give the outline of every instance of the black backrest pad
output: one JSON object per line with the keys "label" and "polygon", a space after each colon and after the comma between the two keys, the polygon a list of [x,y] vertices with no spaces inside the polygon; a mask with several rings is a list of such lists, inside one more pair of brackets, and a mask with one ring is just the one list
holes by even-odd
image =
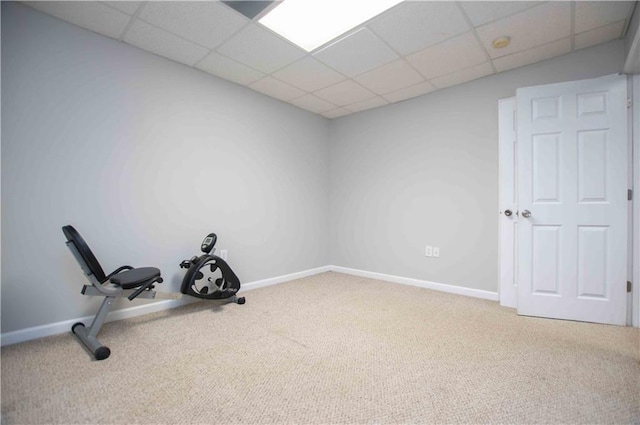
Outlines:
{"label": "black backrest pad", "polygon": [[95,277],[101,283],[106,280],[106,276],[101,266],[89,247],[80,234],[76,231],[74,227],[70,225],[67,225],[62,227],[63,232],[68,241],[74,243],[76,248]]}

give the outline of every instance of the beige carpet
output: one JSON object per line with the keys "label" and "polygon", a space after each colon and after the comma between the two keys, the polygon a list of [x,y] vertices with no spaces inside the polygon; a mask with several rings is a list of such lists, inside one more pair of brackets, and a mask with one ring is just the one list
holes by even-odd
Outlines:
{"label": "beige carpet", "polygon": [[640,329],[521,317],[493,302],[334,273],[324,274],[248,292],[245,306],[230,304],[217,309],[202,303],[104,325],[99,339],[113,351],[109,360],[94,362],[70,333],[2,348],[2,424],[83,423],[220,423],[543,423],[640,424]]}

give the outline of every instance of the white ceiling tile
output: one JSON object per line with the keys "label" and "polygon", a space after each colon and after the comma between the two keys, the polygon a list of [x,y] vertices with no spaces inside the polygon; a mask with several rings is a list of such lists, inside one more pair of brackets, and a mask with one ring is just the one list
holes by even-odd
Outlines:
{"label": "white ceiling tile", "polygon": [[394,8],[371,21],[367,26],[398,52],[404,56],[467,31],[470,29],[460,10],[454,2],[405,1]]}
{"label": "white ceiling tile", "polygon": [[224,55],[258,70],[266,73],[270,73],[279,69],[303,57],[305,53],[257,24],[251,24],[232,37],[220,46],[217,50]]}
{"label": "white ceiling tile", "polygon": [[249,87],[255,90],[263,93],[269,96],[285,101],[289,101],[305,94],[304,92],[296,88],[278,80],[270,76],[268,76],[250,85]]}
{"label": "white ceiling tile", "polygon": [[424,81],[424,78],[416,71],[403,59],[400,59],[355,77],[355,80],[373,92],[379,94],[384,94],[417,84],[418,83]]}
{"label": "white ceiling tile", "polygon": [[429,93],[436,90],[436,89],[430,82],[427,81],[390,93],[384,95],[383,97],[390,102],[397,102]]}
{"label": "white ceiling tile", "polygon": [[530,64],[548,59],[568,53],[571,51],[571,44],[570,37],[544,45],[536,47],[528,50],[501,57],[493,60],[493,62],[498,72],[501,72]]}
{"label": "white ceiling tile", "polygon": [[374,98],[348,105],[343,108],[347,109],[352,112],[357,112],[366,110],[371,109],[382,106],[386,105],[389,103],[383,98],[379,96]]}
{"label": "white ceiling tile", "polygon": [[543,3],[539,1],[465,1],[460,3],[468,17],[474,26],[478,26],[501,18],[509,16],[537,5]]}
{"label": "white ceiling tile", "polygon": [[621,37],[624,29],[625,20],[622,20],[615,23],[611,24],[578,34],[575,37],[575,49],[580,49],[616,39]]}
{"label": "white ceiling tile", "polygon": [[124,38],[124,41],[148,51],[173,60],[192,66],[207,54],[210,50],[156,27],[141,20],[137,19],[128,31]]}
{"label": "white ceiling tile", "polygon": [[480,78],[494,73],[493,69],[490,62],[486,62],[484,63],[437,78],[431,80],[431,83],[439,89],[459,84]]}
{"label": "white ceiling tile", "polygon": [[343,108],[338,108],[325,112],[323,112],[322,115],[330,119],[336,118],[347,115],[351,114],[352,112],[347,110]]}
{"label": "white ceiling tile", "polygon": [[398,58],[398,55],[394,52],[367,28],[361,28],[361,29],[313,54],[317,59],[325,63],[336,70],[346,75],[351,77],[367,71]]}
{"label": "white ceiling tile", "polygon": [[345,79],[345,77],[313,58],[311,57],[306,57],[272,74],[277,78],[303,90],[310,92],[335,84]]}
{"label": "white ceiling tile", "polygon": [[31,1],[23,3],[29,6],[40,11],[76,25],[113,38],[119,39],[131,19],[129,15],[98,2],[52,1]]}
{"label": "white ceiling tile", "polygon": [[343,106],[359,102],[375,97],[375,94],[364,88],[352,80],[347,80],[337,84],[320,90],[314,93],[314,94],[323,99],[336,105]]}
{"label": "white ceiling tile", "polygon": [[319,98],[311,94],[306,94],[290,102],[299,107],[310,111],[316,113],[322,113],[336,108],[336,105]]}
{"label": "white ceiling tile", "polygon": [[[470,1],[458,2],[406,0],[349,34],[311,55],[260,25],[249,20],[217,1],[185,2],[100,1],[96,2],[76,1],[23,2],[29,6],[71,23],[116,39],[124,36],[124,41],[143,49],[196,68],[330,118],[406,99],[491,74],[494,70],[503,71],[541,61],[570,52],[573,47],[580,49],[621,37],[634,4],[630,1],[557,1],[552,2],[518,1]],[[495,38],[507,35],[512,43],[504,49],[494,50],[490,44]],[[476,26],[475,33],[468,29],[469,24]],[[576,12],[571,26],[572,6]],[[488,62],[487,51],[493,61]]]}
{"label": "white ceiling tile", "polygon": [[630,1],[577,1],[575,13],[575,32],[579,33],[583,32],[606,25],[611,24],[620,20],[624,20],[630,15],[634,2]]}
{"label": "white ceiling tile", "polygon": [[468,32],[439,44],[427,48],[407,57],[407,60],[422,73],[425,77],[429,79],[441,76],[485,62],[488,58],[472,33]]}
{"label": "white ceiling tile", "polygon": [[135,13],[142,2],[140,1],[103,1],[103,3],[111,7],[121,11],[130,15],[132,15]]}
{"label": "white ceiling tile", "polygon": [[249,67],[219,54],[215,52],[212,52],[196,64],[196,68],[212,74],[224,79],[243,85],[248,85],[265,76],[264,74]]}
{"label": "white ceiling tile", "polygon": [[145,4],[138,17],[156,26],[211,49],[217,46],[247,23],[247,19],[221,3],[200,1],[154,1]]}
{"label": "white ceiling tile", "polygon": [[[524,11],[514,15],[477,28],[476,31],[492,59],[552,42],[570,36],[571,23],[570,2],[549,2]],[[507,47],[496,49],[491,46],[494,39],[507,35],[512,39]]]}

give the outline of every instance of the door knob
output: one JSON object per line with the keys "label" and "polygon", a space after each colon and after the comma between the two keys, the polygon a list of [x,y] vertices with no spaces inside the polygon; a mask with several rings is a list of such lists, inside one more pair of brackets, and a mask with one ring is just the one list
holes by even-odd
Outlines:
{"label": "door knob", "polygon": [[522,216],[526,218],[529,218],[531,216],[531,212],[529,210],[526,210],[522,211]]}
{"label": "door knob", "polygon": [[508,209],[504,211],[504,215],[508,217],[510,217],[512,215],[512,211]]}

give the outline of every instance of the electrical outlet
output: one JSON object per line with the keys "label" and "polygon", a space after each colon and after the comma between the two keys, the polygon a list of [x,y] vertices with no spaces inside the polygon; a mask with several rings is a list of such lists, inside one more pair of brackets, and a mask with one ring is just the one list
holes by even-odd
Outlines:
{"label": "electrical outlet", "polygon": [[228,254],[228,250],[224,249],[226,250],[220,250],[220,255],[218,256],[222,259],[226,261],[227,259]]}
{"label": "electrical outlet", "polygon": [[433,247],[431,246],[426,246],[425,249],[425,256],[428,257],[432,257],[433,255]]}
{"label": "electrical outlet", "polygon": [[439,247],[433,247],[433,257],[439,258],[440,256],[440,254]]}

